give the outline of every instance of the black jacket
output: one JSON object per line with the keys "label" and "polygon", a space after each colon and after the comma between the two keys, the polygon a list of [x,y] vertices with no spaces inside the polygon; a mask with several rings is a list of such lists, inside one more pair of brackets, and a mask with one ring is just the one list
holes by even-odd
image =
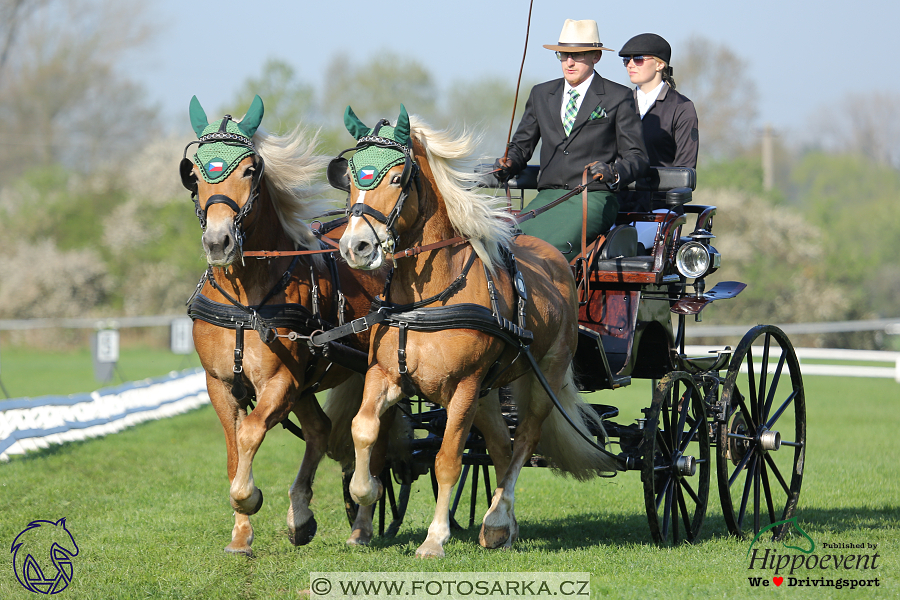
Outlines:
{"label": "black jacket", "polygon": [[[696,168],[699,144],[698,119],[694,105],[689,99],[664,84],[658,97],[648,110],[642,121],[643,129],[643,138],[648,153],[650,166],[659,167],[687,167]],[[637,103],[637,89],[634,93],[635,106]]]}
{"label": "black jacket", "polygon": [[[518,128],[511,141],[508,157],[513,162],[512,173],[522,170],[532,156],[538,141],[542,141],[538,189],[558,188],[571,189],[581,184],[584,167],[591,162],[615,163],[620,179],[620,188],[644,174],[648,167],[648,157],[644,144],[640,120],[635,110],[634,99],[628,88],[602,78],[596,73],[583,99],[570,135],[566,138],[560,116],[565,83],[562,78],[534,86],[531,92]],[[605,183],[595,182],[588,187],[592,190],[607,190]],[[599,107],[606,111],[602,118],[589,119],[592,113],[600,112]]]}

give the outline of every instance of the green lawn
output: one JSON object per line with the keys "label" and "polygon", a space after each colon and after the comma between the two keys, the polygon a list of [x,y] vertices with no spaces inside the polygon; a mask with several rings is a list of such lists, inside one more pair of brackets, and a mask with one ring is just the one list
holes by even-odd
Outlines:
{"label": "green lawn", "polygon": [[[106,383],[97,382],[94,377],[92,357],[88,349],[75,351],[50,353],[43,351],[17,347],[0,347],[0,379],[11,398],[49,395],[63,395],[90,392],[106,386],[113,386],[129,381],[162,376],[173,370],[180,370],[201,366],[197,354],[177,355],[167,350],[143,347],[133,348],[123,347],[120,351],[120,357],[113,381]],[[0,399],[4,398],[0,390]]]}
{"label": "green lawn", "polygon": [[[369,548],[349,548],[343,543],[349,532],[342,504],[337,465],[325,461],[317,479],[313,506],[319,525],[318,536],[307,547],[293,548],[286,537],[287,490],[298,468],[303,444],[279,427],[269,434],[254,464],[255,480],[265,493],[265,504],[253,520],[255,527],[254,558],[224,555],[233,522],[229,504],[222,433],[214,411],[208,407],[171,419],[150,423],[105,438],[54,447],[0,465],[0,541],[8,545],[30,520],[65,518],[82,552],[74,559],[74,580],[61,598],[299,598],[308,587],[310,571],[589,571],[593,597],[632,598],[743,598],[785,593],[791,598],[898,597],[900,555],[900,434],[900,386],[892,381],[821,377],[806,379],[808,415],[807,463],[798,513],[800,525],[817,543],[877,543],[880,560],[877,571],[811,572],[810,576],[879,577],[881,587],[862,590],[823,588],[750,588],[746,541],[726,537],[720,510],[713,499],[700,541],[695,545],[661,549],[650,542],[639,477],[635,472],[582,484],[555,476],[547,469],[525,469],[516,491],[520,539],[512,551],[486,551],[477,545],[477,526],[454,534],[443,561],[420,561],[413,557],[431,519],[433,503],[427,476],[415,482],[406,521],[395,539],[379,539]],[[649,402],[649,383],[639,381],[629,388],[602,394],[597,400],[633,411]],[[33,598],[14,578],[10,553],[0,563],[0,598]],[[763,547],[782,552],[781,545],[768,542]],[[10,365],[4,356],[4,379]]]}

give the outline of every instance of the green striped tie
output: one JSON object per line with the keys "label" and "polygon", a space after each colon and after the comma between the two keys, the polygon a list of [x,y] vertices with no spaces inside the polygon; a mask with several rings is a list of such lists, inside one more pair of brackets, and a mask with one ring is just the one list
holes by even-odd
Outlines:
{"label": "green striped tie", "polygon": [[571,132],[577,113],[577,104],[576,104],[579,94],[576,89],[573,88],[569,90],[570,98],[566,106],[563,124],[566,137],[568,137]]}

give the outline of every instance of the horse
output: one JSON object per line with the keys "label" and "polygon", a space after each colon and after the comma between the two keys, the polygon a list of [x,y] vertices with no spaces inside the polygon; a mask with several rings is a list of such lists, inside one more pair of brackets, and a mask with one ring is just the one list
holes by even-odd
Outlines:
{"label": "horse", "polygon": [[[379,458],[373,454],[385,410],[401,398],[415,393],[447,408],[446,430],[433,467],[438,486],[435,512],[425,540],[417,550],[417,557],[442,557],[450,536],[449,507],[451,487],[458,481],[465,441],[473,424],[483,433],[499,481],[479,534],[479,543],[486,548],[511,547],[519,535],[514,510],[514,488],[522,468],[541,442],[541,454],[551,459],[558,472],[585,479],[615,471],[615,460],[589,440],[590,423],[602,433],[602,425],[593,410],[580,400],[573,378],[572,361],[577,343],[577,288],[569,264],[557,250],[543,240],[516,234],[514,217],[493,198],[479,192],[462,166],[475,149],[473,135],[435,130],[402,107],[395,127],[383,119],[371,130],[347,107],[344,125],[357,140],[356,153],[348,160],[339,155],[328,168],[331,185],[350,190],[350,220],[340,240],[341,255],[352,268],[377,271],[386,262],[394,265],[381,307],[384,320],[372,328],[370,358],[360,410],[351,425],[357,463],[349,488],[354,499],[362,505],[374,503],[381,493]],[[508,428],[501,415],[497,387],[509,384],[519,417],[512,447]],[[539,381],[543,377],[567,414],[576,416],[569,425]],[[529,347],[534,364],[521,357]]]}
{"label": "horse", "polygon": [[[323,202],[315,199],[325,186],[315,181],[329,159],[316,153],[316,136],[308,136],[299,126],[287,136],[272,135],[258,128],[265,108],[257,95],[244,118],[237,122],[228,115],[210,122],[195,95],[190,103],[190,117],[198,140],[187,145],[180,169],[183,184],[191,192],[203,232],[201,242],[209,266],[189,302],[194,343],[206,375],[209,396],[224,429],[231,503],[236,520],[226,552],[252,555],[253,530],[249,517],[261,508],[264,496],[253,480],[252,462],[267,432],[276,424],[292,425],[288,418],[291,412],[299,419],[306,445],[298,475],[289,490],[290,504],[287,515],[289,539],[295,545],[308,544],[316,533],[317,524],[310,507],[313,478],[318,465],[326,453],[349,469],[354,456],[348,427],[361,399],[362,376],[312,354],[302,336],[365,314],[383,282],[384,274],[354,272],[321,250],[321,242],[304,220],[322,210]],[[373,535],[371,507],[358,511],[348,544],[367,544]],[[346,338],[346,343],[364,353],[368,348],[367,333]],[[313,393],[331,389],[323,411]],[[194,157],[186,157],[191,144],[200,144]],[[246,258],[254,253],[264,258]]]}

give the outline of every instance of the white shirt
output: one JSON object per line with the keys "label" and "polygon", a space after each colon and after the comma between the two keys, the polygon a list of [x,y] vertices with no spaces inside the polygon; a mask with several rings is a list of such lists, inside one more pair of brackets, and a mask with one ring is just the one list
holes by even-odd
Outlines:
{"label": "white shirt", "polygon": [[663,80],[655,89],[650,92],[645,94],[639,86],[637,89],[637,95],[638,107],[641,119],[643,119],[646,113],[658,97],[662,90],[664,85],[666,85]]}
{"label": "white shirt", "polygon": [[[578,97],[576,100],[576,115],[580,108],[582,102],[595,74],[592,72],[586,80],[574,88],[578,93]],[[574,89],[567,81],[564,84],[564,92],[561,105],[560,114],[561,122],[565,123],[565,113],[570,97],[569,90]]]}

